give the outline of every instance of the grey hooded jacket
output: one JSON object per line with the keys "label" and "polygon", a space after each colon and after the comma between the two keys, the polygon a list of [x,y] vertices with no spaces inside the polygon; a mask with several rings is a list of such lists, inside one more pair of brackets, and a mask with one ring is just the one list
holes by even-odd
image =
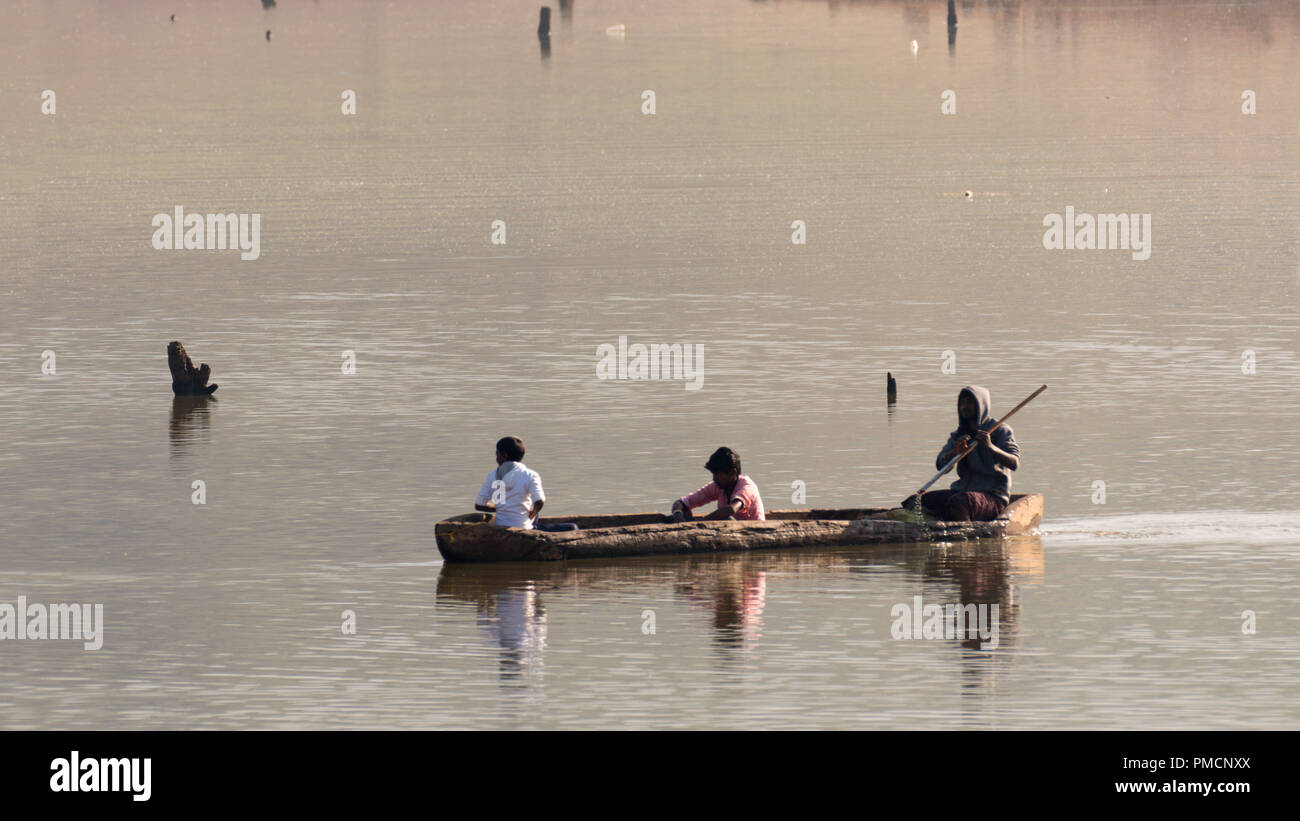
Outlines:
{"label": "grey hooded jacket", "polygon": [[[998,497],[1005,503],[1009,502],[1012,483],[1010,469],[997,464],[991,454],[977,446],[955,467],[959,478],[950,486],[953,491],[985,492]],[[989,416],[991,398],[988,390],[981,386],[971,385],[963,388],[958,395],[967,394],[973,397],[977,405],[978,429],[986,430],[994,426],[997,421]],[[1019,455],[1019,450],[1012,429],[1005,424],[990,436],[992,444],[1012,455]],[[940,454],[951,449],[962,436],[969,435],[974,439],[974,431],[963,426],[959,414],[959,427],[951,433]],[[936,457],[936,469],[941,469],[945,462]]]}

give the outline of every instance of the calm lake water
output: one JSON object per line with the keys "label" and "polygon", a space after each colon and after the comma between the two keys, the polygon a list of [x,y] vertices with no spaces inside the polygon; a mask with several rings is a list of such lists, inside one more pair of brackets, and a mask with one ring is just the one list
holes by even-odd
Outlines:
{"label": "calm lake water", "polygon": [[[1292,2],[960,2],[952,41],[944,2],[589,2],[553,14],[549,54],[538,45],[536,2],[429,3],[81,2],[19,0],[0,9],[0,602],[102,602],[103,649],[87,652],[78,641],[0,641],[0,728],[1300,728],[1300,516],[1296,455],[1300,261],[1300,6]],[[522,567],[443,567],[432,539],[436,520],[468,511],[502,434],[523,436],[554,515],[661,510],[708,478],[701,463],[721,443],[738,449],[770,508],[790,507],[796,481],[813,507],[894,504],[930,477],[963,384],[987,385],[999,415],[1043,382],[1051,387],[1014,421],[1023,461],[1015,488],[1046,494],[1042,536],[970,545],[913,545]],[[186,211],[260,214],[260,259],[242,262],[237,251],[154,250],[152,217]],[[598,380],[596,350],[627,341],[704,345],[703,382]],[[923,602],[999,605],[998,644],[892,638],[894,606]],[[1075,212],[1151,214],[1150,251],[1045,249],[1044,216]],[[164,348],[174,338],[213,368],[214,402],[172,400]],[[899,378],[899,403],[885,406],[885,371]],[[356,92],[356,115],[341,113],[343,91]],[[355,611],[356,636],[341,631],[343,610]]]}

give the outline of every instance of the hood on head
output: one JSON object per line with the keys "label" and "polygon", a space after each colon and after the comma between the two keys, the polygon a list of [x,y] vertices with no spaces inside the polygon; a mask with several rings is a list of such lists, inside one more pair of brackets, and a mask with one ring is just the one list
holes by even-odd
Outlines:
{"label": "hood on head", "polygon": [[[976,426],[981,428],[990,420],[989,413],[991,405],[991,397],[989,392],[986,388],[976,385],[967,385],[959,393],[959,399],[964,394],[970,395],[977,403]],[[958,411],[959,429],[964,424]]]}

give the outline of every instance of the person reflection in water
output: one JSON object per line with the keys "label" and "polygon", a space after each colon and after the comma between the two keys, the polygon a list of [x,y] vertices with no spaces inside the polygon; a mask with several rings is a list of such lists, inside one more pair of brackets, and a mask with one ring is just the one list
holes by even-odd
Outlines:
{"label": "person reflection in water", "polygon": [[757,639],[760,634],[761,618],[765,603],[766,583],[766,573],[759,571],[741,573],[739,578],[720,579],[720,583],[714,597],[714,626],[719,642],[740,644]]}
{"label": "person reflection in water", "polygon": [[480,604],[477,624],[485,630],[500,649],[499,658],[500,673],[503,679],[513,679],[528,671],[538,672],[542,666],[547,634],[547,618],[535,586],[530,583],[521,587],[511,587],[492,597],[491,602]]}
{"label": "person reflection in water", "polygon": [[676,591],[694,606],[711,610],[715,640],[721,645],[744,646],[757,641],[761,637],[762,617],[765,605],[766,585],[766,573],[760,570],[746,569],[729,562],[715,574],[702,574],[702,582],[687,582],[676,584]]}

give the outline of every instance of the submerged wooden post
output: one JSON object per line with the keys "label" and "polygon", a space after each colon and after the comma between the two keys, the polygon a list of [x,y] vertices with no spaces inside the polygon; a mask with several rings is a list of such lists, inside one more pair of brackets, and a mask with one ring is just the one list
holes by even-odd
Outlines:
{"label": "submerged wooden post", "polygon": [[897,394],[897,386],[896,381],[892,376],[892,372],[887,372],[887,401],[890,405],[896,402]]}
{"label": "submerged wooden post", "polygon": [[210,367],[205,363],[196,368],[180,342],[172,341],[167,346],[169,368],[172,376],[172,389],[176,396],[200,396],[209,395],[219,388],[217,384],[207,385],[211,372]]}
{"label": "submerged wooden post", "polygon": [[551,10],[549,6],[542,6],[540,10],[539,26],[537,31],[539,38],[545,38],[549,37],[550,29],[550,16]]}

